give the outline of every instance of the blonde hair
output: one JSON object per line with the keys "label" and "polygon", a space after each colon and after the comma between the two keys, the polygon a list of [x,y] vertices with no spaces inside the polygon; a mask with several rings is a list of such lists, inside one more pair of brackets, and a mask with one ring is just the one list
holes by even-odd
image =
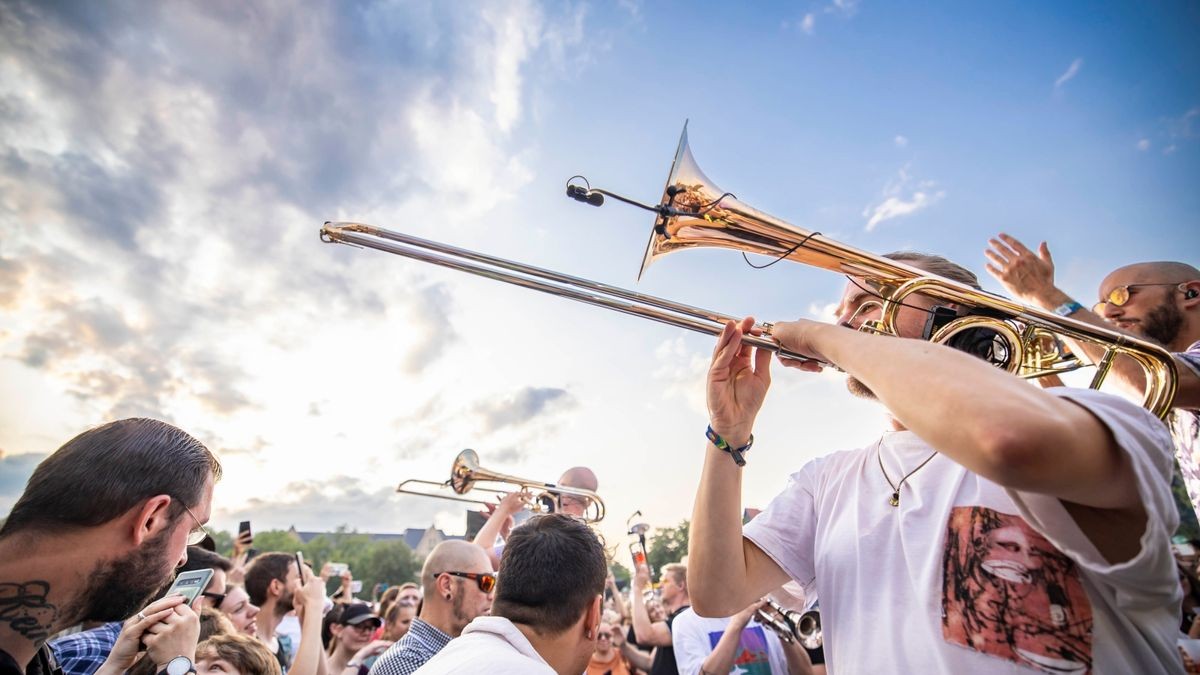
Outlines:
{"label": "blonde hair", "polygon": [[281,666],[273,654],[259,640],[240,634],[225,634],[213,636],[198,645],[196,651],[196,660],[209,659],[218,659],[226,661],[236,668],[242,675],[282,675]]}
{"label": "blonde hair", "polygon": [[977,277],[974,273],[962,266],[942,256],[912,251],[898,251],[882,255],[883,257],[894,261],[905,263],[922,270],[969,286],[977,290],[981,290],[981,286]]}
{"label": "blonde hair", "polygon": [[661,569],[663,575],[670,575],[676,584],[682,586],[686,586],[687,568],[683,563],[670,563],[663,566]]}

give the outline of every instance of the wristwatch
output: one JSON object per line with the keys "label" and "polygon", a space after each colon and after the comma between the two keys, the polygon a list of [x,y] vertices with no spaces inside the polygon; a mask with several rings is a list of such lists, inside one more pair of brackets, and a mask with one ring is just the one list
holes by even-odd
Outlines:
{"label": "wristwatch", "polygon": [[162,671],[157,675],[195,675],[196,671],[195,667],[191,659],[186,656],[180,656],[176,657],[169,661]]}

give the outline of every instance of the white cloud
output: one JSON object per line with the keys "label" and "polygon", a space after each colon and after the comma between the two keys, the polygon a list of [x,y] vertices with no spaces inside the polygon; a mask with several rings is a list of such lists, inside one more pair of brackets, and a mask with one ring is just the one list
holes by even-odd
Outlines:
{"label": "white cloud", "polygon": [[800,29],[806,34],[811,35],[814,33],[815,25],[815,15],[811,12],[804,15],[799,25]]}
{"label": "white cloud", "polygon": [[1137,141],[1137,149],[1141,151],[1145,151],[1151,148],[1151,140],[1144,138]]}
{"label": "white cloud", "polygon": [[1074,78],[1079,72],[1083,64],[1083,58],[1076,58],[1068,67],[1064,73],[1055,81],[1054,87],[1056,90],[1062,87],[1067,82]]}
{"label": "white cloud", "polygon": [[860,0],[834,0],[826,9],[827,14],[836,12],[848,17],[852,16],[857,13]]}
{"label": "white cloud", "polygon": [[907,146],[909,142],[908,138],[902,135],[896,135],[893,140],[896,147],[903,148]]}
{"label": "white cloud", "polygon": [[870,232],[880,223],[917,212],[937,203],[945,196],[945,192],[937,188],[937,184],[930,180],[916,180],[909,174],[909,164],[900,169],[896,178],[888,182],[881,193],[882,201],[865,209],[862,215],[868,219],[864,230]]}

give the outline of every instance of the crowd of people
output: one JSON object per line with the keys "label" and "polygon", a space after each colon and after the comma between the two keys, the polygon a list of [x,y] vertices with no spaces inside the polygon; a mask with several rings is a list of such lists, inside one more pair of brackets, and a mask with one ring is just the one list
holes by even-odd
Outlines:
{"label": "crowd of people", "polygon": [[[834,365],[848,374],[851,393],[878,400],[890,412],[891,426],[866,448],[831,453],[800,467],[783,491],[754,519],[743,523],[742,472],[752,465],[753,426],[770,387],[772,354],[741,342],[743,334],[759,331],[751,318],[725,326],[707,376],[709,419],[686,559],[652,570],[640,563],[624,590],[611,574],[611,554],[585,520],[589,501],[570,490],[554,499],[554,512],[526,518],[530,495],[518,490],[499,501],[475,539],[443,541],[426,556],[418,580],[401,580],[370,600],[354,597],[351,570],[313,569],[294,551],[249,554],[250,533],[240,536],[230,558],[217,553],[205,529],[222,467],[210,449],[176,426],[143,417],[110,422],[73,437],[39,465],[0,529],[0,675],[285,675],[387,675],[469,673],[634,674],[888,672],[983,672],[1172,673],[1197,670],[1188,639],[1200,639],[1200,585],[1194,544],[1171,539],[1200,503],[1200,272],[1184,263],[1148,263],[1119,268],[1106,277],[1091,311],[1056,287],[1050,251],[1001,235],[990,242],[988,269],[1017,299],[1055,314],[1158,343],[1170,353],[1177,391],[1167,425],[1135,403],[1147,376],[1133,358],[1116,357],[1109,374],[1130,396],[1024,381],[987,363],[990,338],[938,344],[930,340],[944,322],[972,311],[931,293],[907,296],[891,318],[895,336],[859,328],[879,320],[886,300],[874,281],[850,277],[834,325],[804,320],[774,324],[771,334],[786,350],[809,358],[782,363],[801,372]],[[888,259],[979,289],[975,274],[939,256],[900,252]],[[805,646],[784,619],[819,605],[822,648]],[[575,466],[557,484],[596,492],[595,473]],[[185,573],[202,573],[203,585],[190,595],[167,591]],[[1067,341],[1076,356],[1100,359],[1095,345]]]}

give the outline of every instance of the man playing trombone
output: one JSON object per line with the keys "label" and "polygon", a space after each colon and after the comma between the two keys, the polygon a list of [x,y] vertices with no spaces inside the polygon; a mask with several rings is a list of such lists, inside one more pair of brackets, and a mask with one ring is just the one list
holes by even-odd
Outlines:
{"label": "man playing trombone", "polygon": [[[875,287],[852,278],[839,305],[839,326],[804,320],[776,324],[771,334],[785,349],[835,365],[848,373],[851,392],[881,401],[891,415],[893,427],[868,447],[824,456],[805,465],[763,513],[743,528],[741,521],[741,464],[748,460],[753,428],[770,383],[770,353],[743,345],[741,335],[752,330],[752,319],[726,325],[715,350],[706,385],[711,428],[691,525],[689,568],[693,606],[701,616],[730,616],[791,577],[820,597],[827,660],[839,672],[1183,672],[1175,646],[1180,594],[1168,541],[1177,517],[1169,488],[1172,444],[1164,426],[1147,411],[1122,399],[1088,389],[1039,389],[964,352],[920,339],[938,301],[918,295],[907,296],[895,322],[899,338],[854,330],[881,312]],[[896,253],[892,259],[978,287],[974,274],[940,257]],[[815,362],[783,362],[803,370],[819,370]]]}

